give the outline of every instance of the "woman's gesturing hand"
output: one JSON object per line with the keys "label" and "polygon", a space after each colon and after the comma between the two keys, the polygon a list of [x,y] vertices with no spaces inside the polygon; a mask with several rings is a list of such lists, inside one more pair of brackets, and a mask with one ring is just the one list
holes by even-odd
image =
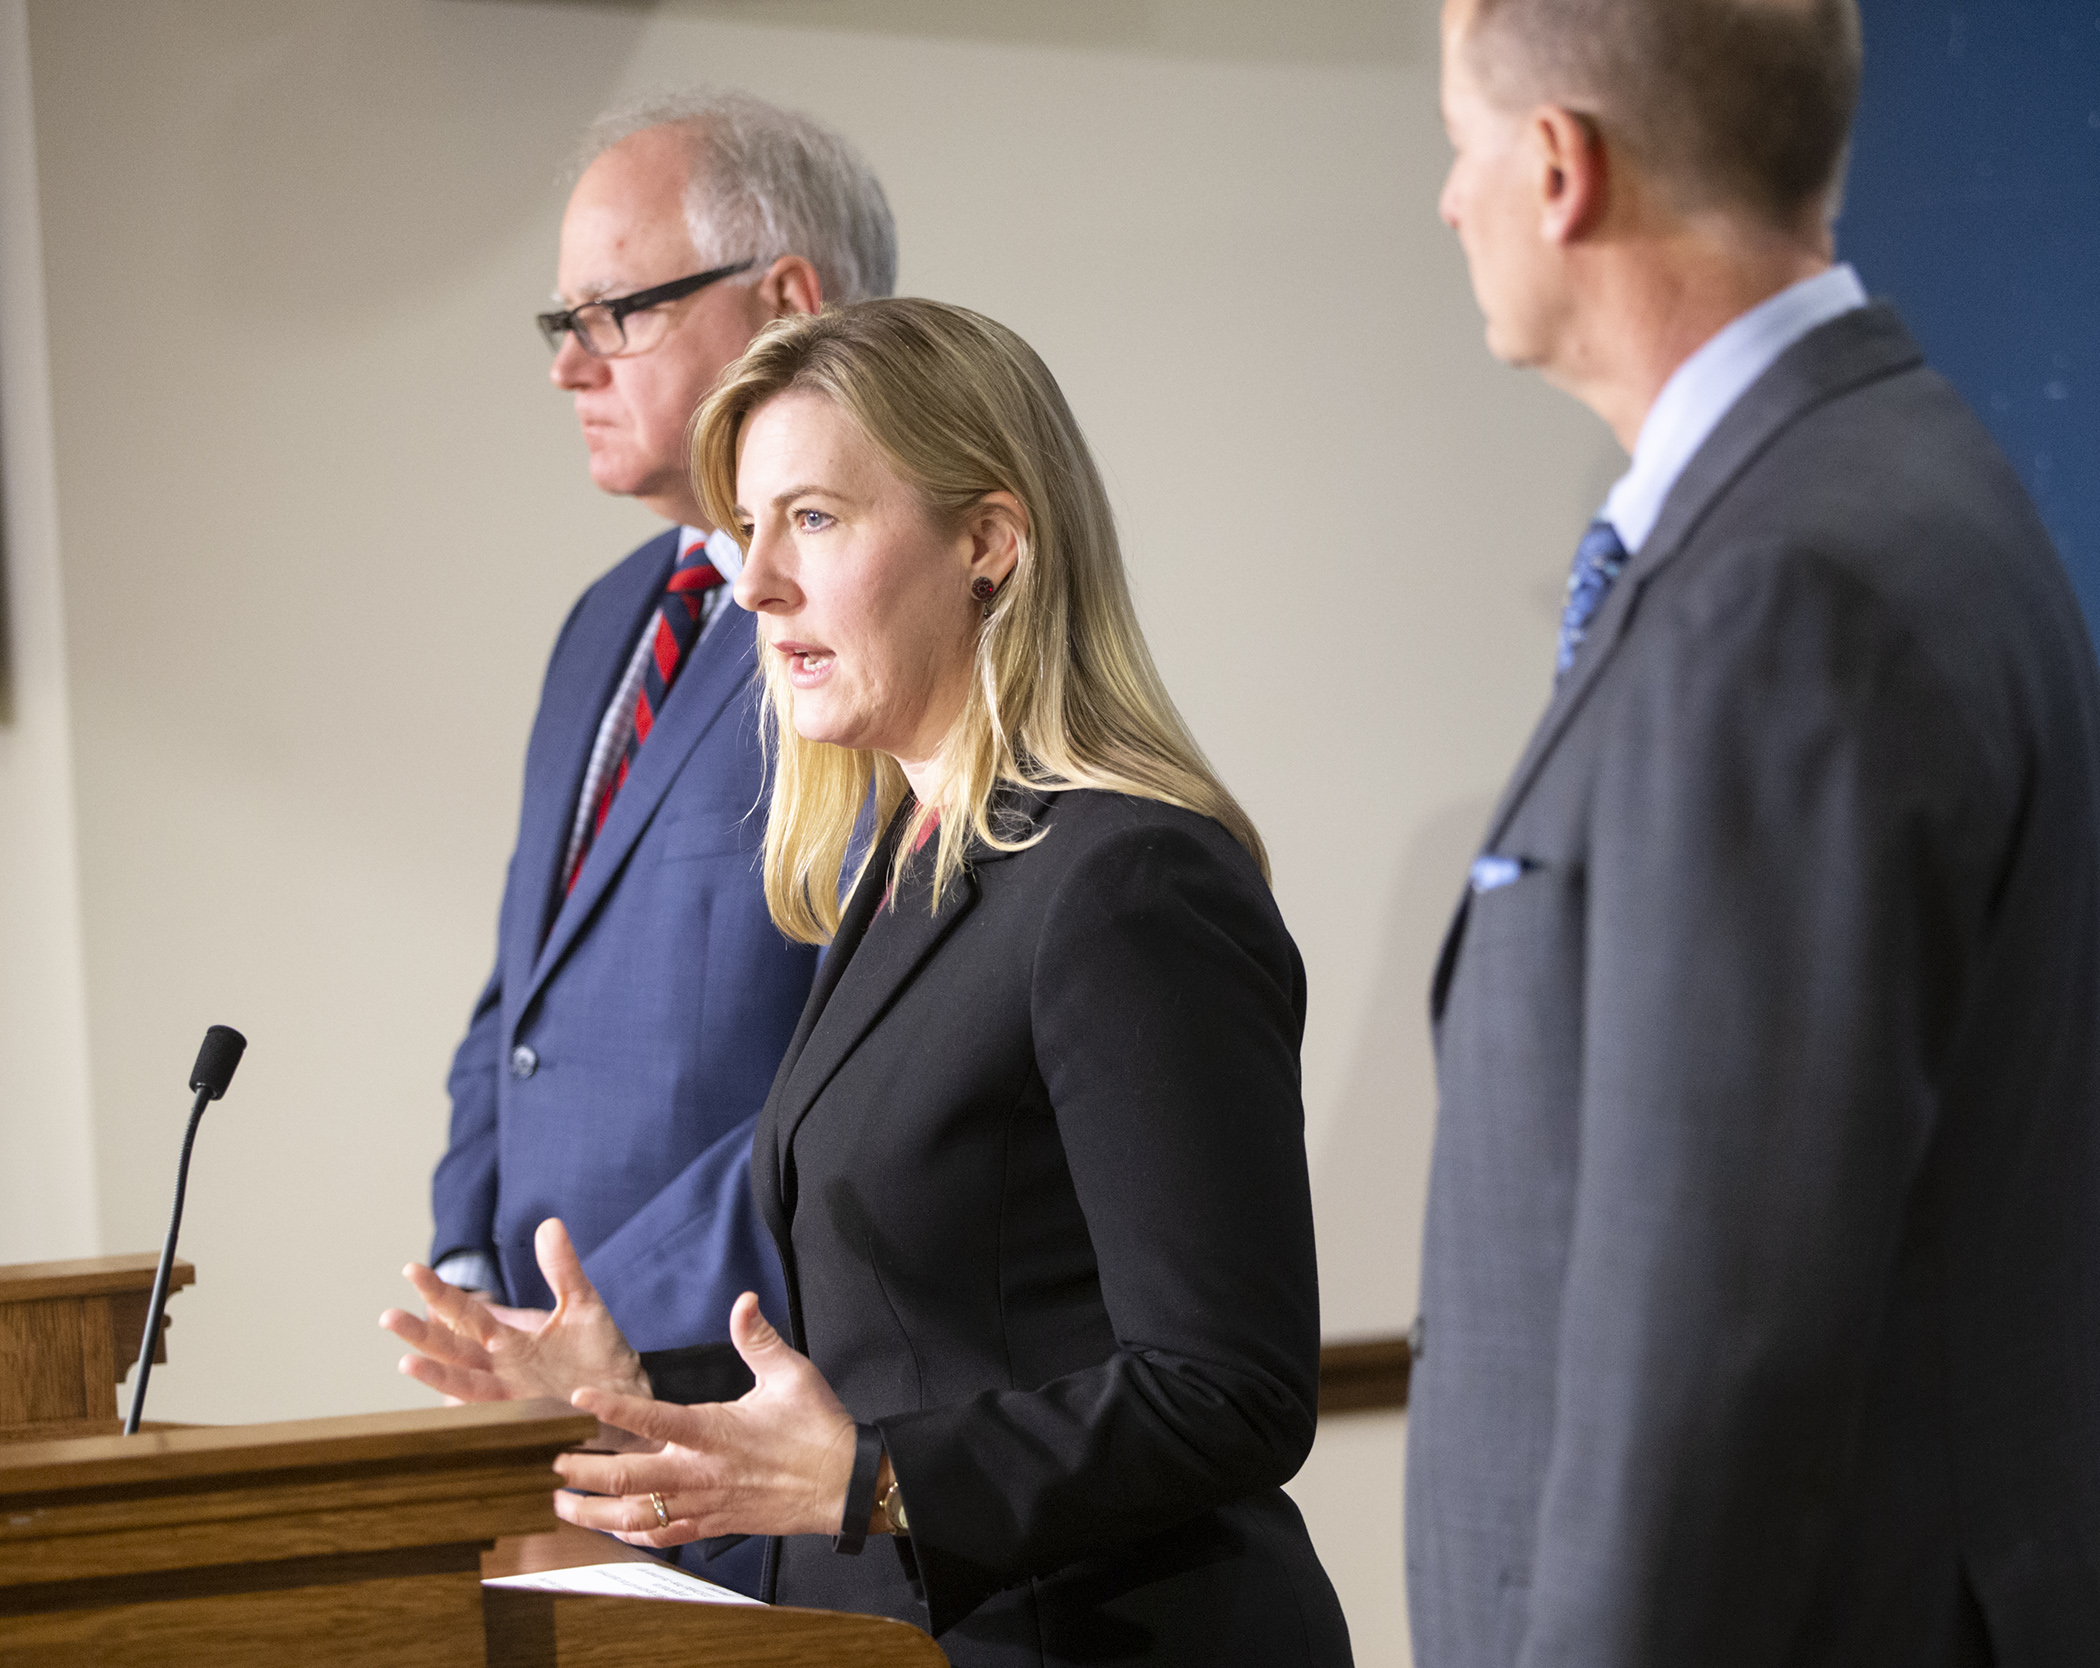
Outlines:
{"label": "woman's gesturing hand", "polygon": [[[814,1364],[790,1347],[760,1313],[755,1293],[741,1295],[731,1313],[731,1339],[757,1383],[737,1402],[680,1406],[598,1388],[577,1389],[570,1401],[609,1424],[663,1444],[648,1454],[565,1454],[554,1462],[570,1488],[587,1494],[558,1493],[554,1504],[560,1517],[640,1545],[667,1546],[721,1534],[838,1533],[857,1446],[855,1423]],[[661,1519],[651,1495],[664,1502]]]}
{"label": "woman's gesturing hand", "polygon": [[547,1396],[565,1400],[583,1386],[646,1398],[650,1389],[636,1352],[628,1345],[585,1273],[562,1223],[552,1217],[541,1224],[534,1239],[537,1258],[557,1301],[552,1312],[500,1309],[477,1300],[415,1263],[404,1271],[428,1308],[428,1320],[394,1308],[380,1316],[380,1324],[410,1346],[412,1353],[401,1358],[400,1371],[457,1403]]}

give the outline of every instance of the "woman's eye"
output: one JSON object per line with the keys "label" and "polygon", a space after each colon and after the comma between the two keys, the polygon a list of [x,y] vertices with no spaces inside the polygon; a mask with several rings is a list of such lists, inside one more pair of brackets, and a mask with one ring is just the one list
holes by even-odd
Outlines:
{"label": "woman's eye", "polygon": [[818,532],[830,524],[833,518],[820,511],[809,509],[802,509],[794,512],[794,523],[798,530],[806,532]]}
{"label": "woman's eye", "polygon": [[742,541],[747,547],[755,536],[755,523],[748,521],[738,522],[737,531]]}

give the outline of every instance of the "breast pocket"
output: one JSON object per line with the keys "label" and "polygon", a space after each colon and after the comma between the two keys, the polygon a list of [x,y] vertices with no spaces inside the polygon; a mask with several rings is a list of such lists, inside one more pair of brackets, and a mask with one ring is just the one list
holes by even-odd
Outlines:
{"label": "breast pocket", "polygon": [[1500,857],[1475,863],[1463,934],[1452,975],[1447,1029],[1484,1032],[1479,1041],[1493,1054],[1541,1043],[1543,1033],[1558,1031],[1580,1009],[1584,884],[1580,870],[1527,858]]}
{"label": "breast pocket", "polygon": [[1440,1098],[1448,1116],[1440,1119],[1437,1163],[1466,1174],[1468,1195],[1500,1198],[1534,1221],[1550,1220],[1559,1207],[1547,1198],[1521,1199],[1512,1179],[1558,1177],[1561,1160],[1571,1158],[1583,1068],[1585,878],[1578,868],[1526,861],[1514,877],[1472,894],[1437,1043]]}

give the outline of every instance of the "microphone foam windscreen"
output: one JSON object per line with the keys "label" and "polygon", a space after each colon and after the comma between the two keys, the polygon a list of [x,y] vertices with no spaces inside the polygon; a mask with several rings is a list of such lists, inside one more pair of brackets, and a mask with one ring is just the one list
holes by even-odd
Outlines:
{"label": "microphone foam windscreen", "polygon": [[208,1091],[210,1099],[217,1100],[223,1096],[246,1047],[246,1040],[241,1033],[227,1026],[213,1025],[208,1029],[195,1064],[189,1086],[192,1091]]}

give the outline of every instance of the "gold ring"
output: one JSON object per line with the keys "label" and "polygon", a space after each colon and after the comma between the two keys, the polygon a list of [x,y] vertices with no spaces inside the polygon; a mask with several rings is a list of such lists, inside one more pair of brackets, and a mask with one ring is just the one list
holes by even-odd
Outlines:
{"label": "gold ring", "polygon": [[649,1496],[649,1500],[655,1511],[660,1527],[668,1527],[671,1519],[667,1511],[664,1499],[660,1493],[652,1492]]}

